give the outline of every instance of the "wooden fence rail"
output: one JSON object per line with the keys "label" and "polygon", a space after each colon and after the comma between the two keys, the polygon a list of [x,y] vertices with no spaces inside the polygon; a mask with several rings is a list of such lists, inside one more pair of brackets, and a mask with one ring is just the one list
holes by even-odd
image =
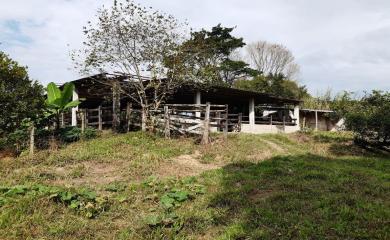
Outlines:
{"label": "wooden fence rail", "polygon": [[[172,132],[183,134],[196,134],[202,136],[202,143],[208,143],[209,136],[211,131],[222,131],[226,137],[229,131],[240,131],[242,120],[242,114],[228,114],[228,105],[215,105],[208,103],[206,104],[169,104],[163,105],[160,109],[152,110],[151,114],[157,126],[157,130],[163,132],[166,138],[170,138]],[[100,106],[93,109],[78,109],[77,114],[78,122],[81,123],[81,128],[84,133],[86,127],[94,127],[101,130],[105,127],[111,127],[113,123],[113,114],[112,107],[106,107]],[[121,111],[121,120],[127,132],[133,127],[141,127],[141,115],[142,113],[140,109],[133,109],[131,104],[129,103],[126,108]]]}

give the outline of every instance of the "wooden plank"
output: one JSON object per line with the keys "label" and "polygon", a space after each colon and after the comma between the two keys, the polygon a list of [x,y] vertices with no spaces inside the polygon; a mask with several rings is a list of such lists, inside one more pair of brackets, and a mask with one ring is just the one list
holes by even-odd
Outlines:
{"label": "wooden plank", "polygon": [[165,126],[165,130],[164,132],[165,138],[169,139],[170,137],[170,123],[169,108],[168,106],[164,106],[164,114]]}
{"label": "wooden plank", "polygon": [[202,139],[201,143],[204,144],[209,144],[209,139],[210,125],[209,121],[211,120],[209,119],[210,113],[210,103],[207,103],[206,105],[206,109],[204,122],[204,126]]}
{"label": "wooden plank", "polygon": [[102,111],[101,106],[99,106],[98,111],[98,130],[100,130],[101,132],[102,128],[102,124],[103,126],[102,121]]}

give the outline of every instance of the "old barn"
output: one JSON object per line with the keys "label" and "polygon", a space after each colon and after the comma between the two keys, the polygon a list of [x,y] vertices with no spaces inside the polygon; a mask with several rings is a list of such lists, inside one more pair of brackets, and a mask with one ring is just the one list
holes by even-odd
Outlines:
{"label": "old barn", "polygon": [[[300,100],[276,97],[269,94],[218,86],[212,87],[205,89],[186,86],[182,86],[174,93],[170,95],[168,100],[161,110],[162,114],[164,107],[169,109],[170,116],[176,120],[180,118],[184,119],[183,126],[191,120],[196,121],[204,121],[206,104],[210,104],[210,122],[212,131],[230,131],[250,133],[263,133],[294,132],[300,130],[299,112]],[[116,107],[113,103],[113,94],[109,85],[104,82],[112,81],[114,76],[116,81],[125,81],[125,79],[107,74],[96,75],[72,81],[75,85],[75,91],[73,94],[73,100],[79,99],[82,103],[76,108],[72,109],[71,114],[63,117],[63,123],[75,126],[79,125],[92,126],[102,129],[112,126],[112,114],[115,107],[120,109],[122,122],[129,125],[140,126],[140,119],[135,116],[139,110],[139,106],[124,95],[120,97],[120,103]]]}

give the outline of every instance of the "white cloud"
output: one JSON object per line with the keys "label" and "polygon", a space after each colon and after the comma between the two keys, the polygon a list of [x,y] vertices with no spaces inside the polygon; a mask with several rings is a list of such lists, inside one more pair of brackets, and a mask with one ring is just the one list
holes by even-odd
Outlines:
{"label": "white cloud", "polygon": [[[200,0],[196,1],[172,0],[168,1],[160,0],[137,1],[172,14],[182,20],[187,19],[191,26],[198,29],[202,27],[208,28],[220,23],[226,26],[236,26],[235,35],[244,37],[246,42],[265,40],[284,44],[292,50],[301,66],[301,82],[307,85],[312,93],[330,87],[335,90],[352,90],[379,89],[390,90],[390,49],[389,45],[390,35],[390,2],[386,0],[372,0],[368,1],[358,0],[324,0],[320,1],[304,0],[287,1],[283,0]],[[12,1],[3,1],[0,10],[0,39],[3,43],[0,47],[21,63],[29,66],[31,76],[45,83],[52,81],[61,82],[71,80],[79,76],[72,70],[68,70],[72,65],[68,54],[71,49],[79,48],[83,38],[81,30],[88,20],[93,19],[97,8],[104,4],[109,6],[113,1],[79,0],[36,0],[32,1],[14,0]],[[16,44],[16,39],[10,39],[9,29],[2,23],[12,20],[20,22],[20,35],[30,39],[26,44]]]}

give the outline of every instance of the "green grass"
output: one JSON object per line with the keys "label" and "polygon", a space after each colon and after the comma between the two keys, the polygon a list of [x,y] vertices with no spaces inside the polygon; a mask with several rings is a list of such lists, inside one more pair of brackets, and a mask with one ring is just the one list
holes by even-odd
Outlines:
{"label": "green grass", "polygon": [[[348,134],[324,133],[281,135],[230,135],[226,142],[219,138],[210,146],[196,145],[192,139],[178,139],[168,140],[142,133],[131,133],[120,135],[108,135],[97,139],[70,144],[56,152],[40,152],[33,160],[26,157],[0,160],[0,217],[0,239],[389,239],[390,199],[390,156],[383,153],[371,153],[350,144],[352,136]],[[180,155],[188,155],[207,166],[218,166],[218,169],[205,171],[200,175],[196,175],[198,165],[192,165],[195,174],[191,177],[191,168],[185,170],[189,173],[184,177],[177,173],[183,163],[173,160]],[[53,197],[53,192],[60,191]]]}

